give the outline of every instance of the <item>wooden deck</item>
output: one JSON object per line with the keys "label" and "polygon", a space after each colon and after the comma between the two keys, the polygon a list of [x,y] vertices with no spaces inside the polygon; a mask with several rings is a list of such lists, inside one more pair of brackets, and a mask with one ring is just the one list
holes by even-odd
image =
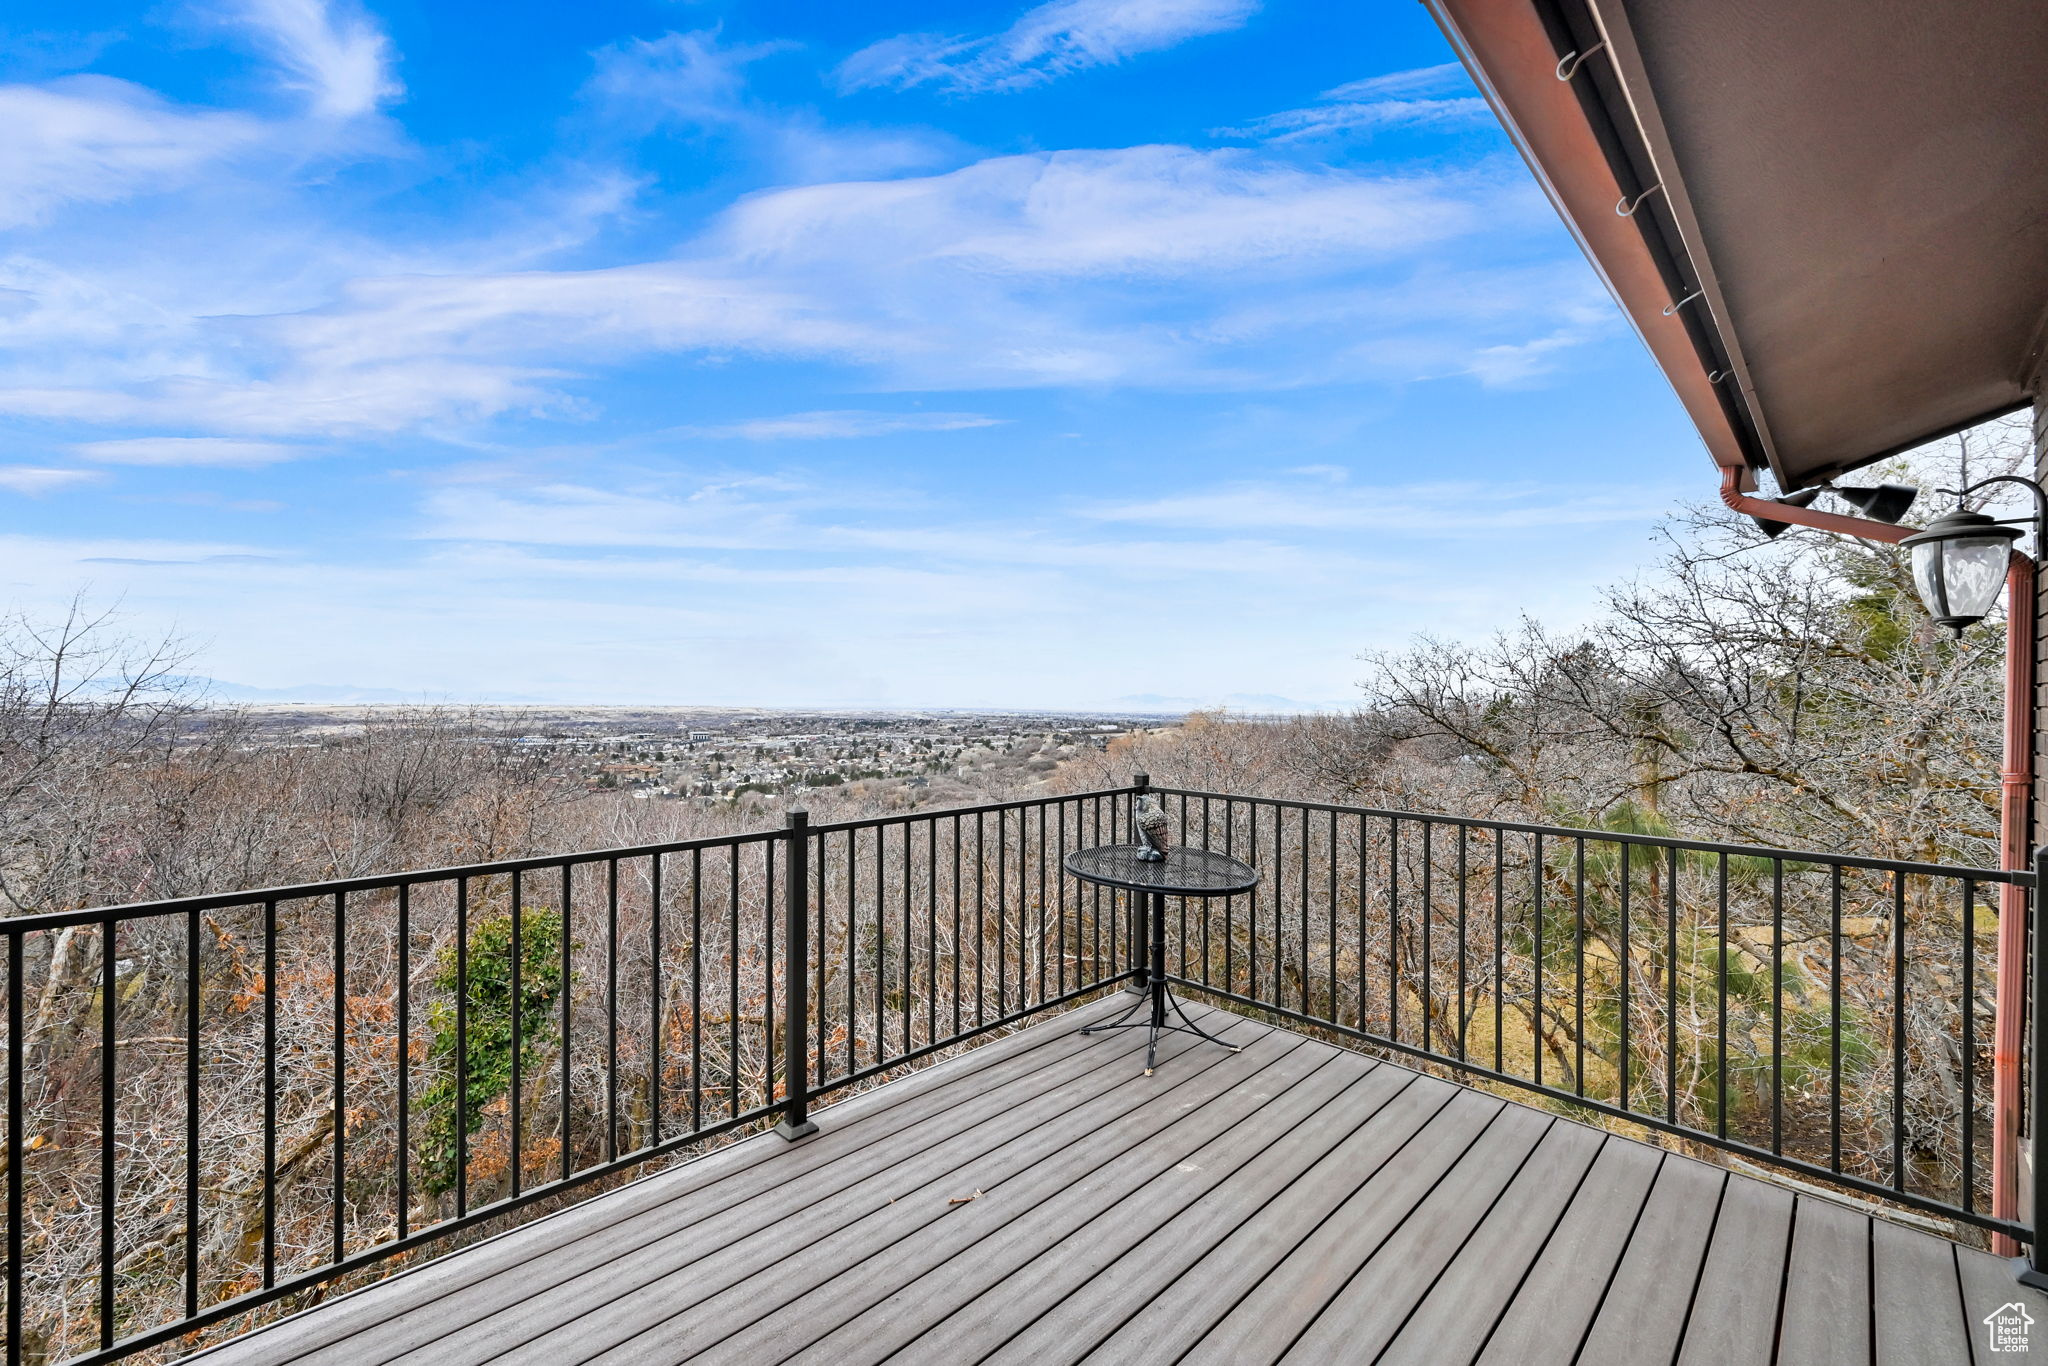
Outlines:
{"label": "wooden deck", "polygon": [[2019,1289],[2003,1261],[1854,1211],[1227,1014],[1189,1008],[1242,1052],[1169,1035],[1156,1075],[1142,1075],[1142,1030],[1082,1038],[1077,1029],[1130,1000],[1119,995],[817,1113],[821,1133],[795,1144],[762,1135],[227,1343],[204,1356],[207,1366],[271,1363],[746,1363],[985,1362],[1626,1363],[1987,1365],[2020,1358],[1987,1350],[1984,1315],[2021,1300],[2048,1350],[2048,1298]]}

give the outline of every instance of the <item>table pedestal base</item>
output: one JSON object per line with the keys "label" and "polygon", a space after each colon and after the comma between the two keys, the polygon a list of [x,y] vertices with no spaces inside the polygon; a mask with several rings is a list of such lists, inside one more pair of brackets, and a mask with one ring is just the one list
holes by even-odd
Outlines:
{"label": "table pedestal base", "polygon": [[[1194,1025],[1168,989],[1164,967],[1164,895],[1148,895],[1147,935],[1149,942],[1148,975],[1140,987],[1141,997],[1115,1020],[1087,1027],[1080,1032],[1085,1035],[1125,1028],[1148,1028],[1149,1033],[1145,1075],[1152,1075],[1155,1069],[1158,1040],[1163,1032],[1186,1032],[1235,1052],[1241,1051],[1241,1046],[1232,1045]],[[1169,1023],[1167,1016],[1169,1007],[1180,1023]],[[1131,1016],[1145,1010],[1148,1018],[1133,1020]]]}

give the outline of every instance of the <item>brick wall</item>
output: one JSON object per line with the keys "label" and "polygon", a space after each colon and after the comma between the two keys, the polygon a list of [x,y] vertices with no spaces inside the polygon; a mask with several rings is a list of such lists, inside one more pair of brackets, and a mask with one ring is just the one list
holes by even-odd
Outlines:
{"label": "brick wall", "polygon": [[[2033,842],[2037,847],[2048,841],[2048,822],[2043,815],[2048,812],[2048,749],[2048,572],[2038,575],[2035,609],[2035,686],[2033,698],[2035,774],[2032,817]],[[2048,394],[2036,398],[2033,414],[2035,478],[2048,484]],[[2044,548],[2034,547],[2032,552],[2039,556]]]}

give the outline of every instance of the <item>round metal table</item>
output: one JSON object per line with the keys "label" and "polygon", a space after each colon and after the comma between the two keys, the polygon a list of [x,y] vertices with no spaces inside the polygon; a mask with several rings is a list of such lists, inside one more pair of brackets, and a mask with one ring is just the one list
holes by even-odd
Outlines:
{"label": "round metal table", "polygon": [[[1065,870],[1083,881],[1143,895],[1147,910],[1142,920],[1149,950],[1147,975],[1139,1001],[1113,1021],[1085,1028],[1081,1033],[1090,1034],[1114,1029],[1144,1027],[1150,1030],[1145,1072],[1150,1076],[1155,1069],[1158,1037],[1163,1031],[1184,1031],[1237,1052],[1238,1048],[1194,1026],[1166,986],[1164,908],[1167,896],[1207,898],[1237,894],[1255,888],[1261,877],[1255,869],[1234,857],[1208,850],[1175,846],[1161,859],[1149,861],[1141,857],[1146,851],[1142,845],[1109,845],[1071,852],[1064,860]],[[1174,1025],[1166,1020],[1169,1007],[1181,1022]],[[1130,1017],[1147,1008],[1147,1018],[1134,1020]]]}

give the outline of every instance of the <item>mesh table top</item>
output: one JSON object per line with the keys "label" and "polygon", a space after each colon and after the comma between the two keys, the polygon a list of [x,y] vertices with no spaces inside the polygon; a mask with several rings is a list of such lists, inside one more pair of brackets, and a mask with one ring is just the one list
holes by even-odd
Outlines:
{"label": "mesh table top", "polygon": [[1202,897],[1229,895],[1249,890],[1257,884],[1261,875],[1251,866],[1231,856],[1204,849],[1181,847],[1169,848],[1165,860],[1148,862],[1140,858],[1143,845],[1110,845],[1076,851],[1067,855],[1063,863],[1068,872],[1086,881],[1107,886],[1172,895]]}

